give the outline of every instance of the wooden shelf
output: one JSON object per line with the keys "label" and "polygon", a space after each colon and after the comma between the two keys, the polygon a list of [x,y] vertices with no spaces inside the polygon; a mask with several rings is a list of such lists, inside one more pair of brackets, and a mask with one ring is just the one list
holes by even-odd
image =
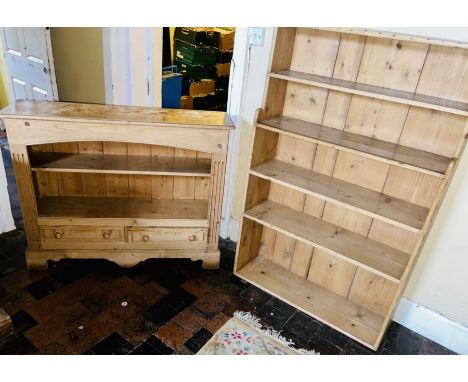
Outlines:
{"label": "wooden shelf", "polygon": [[329,253],[390,280],[394,282],[399,283],[409,259],[409,255],[390,247],[357,234],[325,221],[289,208],[268,200],[263,202],[244,213],[245,217],[307,244],[324,250]]}
{"label": "wooden shelf", "polygon": [[464,116],[468,116],[468,104],[463,102],[456,101],[430,96],[376,86],[349,81],[291,70],[287,70],[270,73],[270,77],[319,87],[358,95],[380,99],[393,102],[447,112]]}
{"label": "wooden shelf", "polygon": [[419,233],[422,228],[429,211],[427,208],[420,206],[377,192],[325,175],[284,162],[277,160],[271,160],[256,167],[249,172],[254,175],[297,190],[330,202],[347,207],[369,216],[401,227]]}
{"label": "wooden shelf", "polygon": [[351,301],[298,276],[260,256],[258,256],[236,272],[237,275],[260,288],[274,295],[287,303],[342,332],[367,346],[376,343],[384,318],[377,314]]}
{"label": "wooden shelf", "polygon": [[[40,197],[38,201],[38,220],[40,224],[43,222],[49,224],[53,223],[54,219],[69,219],[70,223],[81,223],[85,220],[94,219],[102,225],[111,225],[113,219],[115,224],[123,224],[122,220],[130,220],[130,225],[139,225],[141,221],[150,226],[186,226],[205,227],[208,223],[208,200],[168,199],[138,199],[91,197]],[[110,220],[104,222],[102,219]]]}
{"label": "wooden shelf", "polygon": [[204,177],[209,177],[211,169],[211,160],[206,158],[185,158],[163,157],[153,158],[145,156],[116,155],[94,154],[79,154],[35,152],[31,154],[31,163],[32,171],[67,172],[94,173],[130,174],[147,175],[193,176]]}
{"label": "wooden shelf", "polygon": [[437,176],[443,177],[452,159],[443,156],[408,147],[356,134],[325,126],[284,116],[280,116],[268,120],[260,121],[257,125],[263,128],[298,138],[333,147],[339,150],[348,151],[368,156],[374,159]]}

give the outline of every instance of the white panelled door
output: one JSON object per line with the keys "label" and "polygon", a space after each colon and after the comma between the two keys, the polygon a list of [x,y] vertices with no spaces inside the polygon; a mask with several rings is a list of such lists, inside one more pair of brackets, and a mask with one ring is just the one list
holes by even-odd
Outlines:
{"label": "white panelled door", "polygon": [[10,91],[10,96],[12,100],[18,100],[22,99],[31,100],[42,100],[53,101],[58,99],[49,28],[33,27],[3,27],[1,31],[4,54],[9,79],[8,84]]}

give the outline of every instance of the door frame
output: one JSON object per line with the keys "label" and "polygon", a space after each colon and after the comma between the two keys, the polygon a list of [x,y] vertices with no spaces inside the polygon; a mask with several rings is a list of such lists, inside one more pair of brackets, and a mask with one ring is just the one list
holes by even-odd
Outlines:
{"label": "door frame", "polygon": [[106,104],[161,107],[162,65],[162,37],[163,27],[144,28],[132,27],[103,27],[103,48],[105,91]]}

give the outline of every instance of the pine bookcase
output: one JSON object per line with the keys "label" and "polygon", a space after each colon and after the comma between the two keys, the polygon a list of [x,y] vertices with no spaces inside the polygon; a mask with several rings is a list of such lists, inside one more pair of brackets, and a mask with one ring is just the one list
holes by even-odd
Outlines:
{"label": "pine bookcase", "polygon": [[462,43],[348,28],[277,28],[263,104],[256,119],[245,198],[245,206],[236,254],[235,273],[243,278],[374,350],[379,347],[447,188],[467,139],[468,95],[468,46]]}
{"label": "pine bookcase", "polygon": [[37,102],[19,101],[0,112],[7,131],[20,198],[28,244],[26,258],[29,268],[42,268],[47,266],[47,260],[59,260],[63,258],[97,258],[111,260],[123,266],[131,266],[150,258],[186,258],[203,261],[203,268],[217,268],[219,264],[218,240],[229,132],[233,125],[226,113],[216,112],[51,102]]}

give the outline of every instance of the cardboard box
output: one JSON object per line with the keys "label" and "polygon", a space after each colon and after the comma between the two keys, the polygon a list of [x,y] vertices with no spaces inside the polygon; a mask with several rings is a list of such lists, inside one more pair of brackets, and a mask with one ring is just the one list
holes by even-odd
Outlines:
{"label": "cardboard box", "polygon": [[180,108],[183,109],[188,109],[192,110],[193,108],[193,97],[187,96],[181,96],[180,101]]}
{"label": "cardboard box", "polygon": [[196,46],[204,46],[213,47],[217,48],[220,43],[220,33],[209,28],[205,27],[176,27],[174,33],[174,40],[179,40],[191,45]]}
{"label": "cardboard box", "polygon": [[234,46],[234,38],[235,34],[234,30],[227,29],[221,28],[214,28],[214,31],[219,33],[219,44],[218,46],[220,50],[232,50]]}
{"label": "cardboard box", "polygon": [[215,80],[211,79],[201,79],[203,80],[192,82],[190,84],[189,89],[189,93],[188,95],[192,97],[203,96],[215,93]]}
{"label": "cardboard box", "polygon": [[233,50],[225,51],[220,50],[219,52],[218,63],[227,63],[231,62],[233,55]]}
{"label": "cardboard box", "polygon": [[216,63],[217,73],[217,77],[225,77],[230,75],[230,63],[218,63],[217,65]]}

